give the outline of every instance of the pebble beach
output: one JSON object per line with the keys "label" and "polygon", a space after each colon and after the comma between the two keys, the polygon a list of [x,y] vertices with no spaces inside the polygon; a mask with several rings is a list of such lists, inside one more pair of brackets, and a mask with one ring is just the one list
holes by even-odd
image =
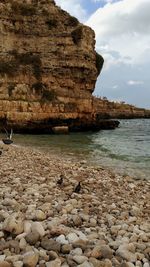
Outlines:
{"label": "pebble beach", "polygon": [[[25,147],[0,145],[0,181],[0,267],[20,267],[24,266],[29,267],[74,267],[78,266],[83,267],[150,267],[150,182],[147,180],[134,179],[128,176],[123,176],[113,173],[106,169],[89,165],[85,160],[80,161],[70,156],[62,156]],[[79,193],[75,193],[74,189],[80,180],[81,184],[81,189]],[[64,177],[62,185],[57,184],[61,174]]]}

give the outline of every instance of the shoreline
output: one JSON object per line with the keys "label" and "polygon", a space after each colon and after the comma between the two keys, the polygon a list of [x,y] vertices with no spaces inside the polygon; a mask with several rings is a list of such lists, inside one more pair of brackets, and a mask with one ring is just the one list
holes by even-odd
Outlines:
{"label": "shoreline", "polygon": [[[130,177],[112,173],[108,170],[98,167],[91,166],[84,160],[78,162],[70,155],[66,157],[37,150],[19,146],[6,146],[0,144],[0,149],[2,153],[0,157],[1,166],[0,171],[1,184],[0,201],[0,252],[0,266],[13,266],[20,267],[24,266],[57,267],[79,266],[84,267],[109,267],[114,266],[128,267],[137,266],[150,267],[150,222],[149,218],[150,200],[149,194],[150,182],[146,180],[134,180]],[[57,182],[61,174],[65,175],[63,186],[58,186]],[[81,192],[77,194],[73,192],[75,187],[81,180]]]}

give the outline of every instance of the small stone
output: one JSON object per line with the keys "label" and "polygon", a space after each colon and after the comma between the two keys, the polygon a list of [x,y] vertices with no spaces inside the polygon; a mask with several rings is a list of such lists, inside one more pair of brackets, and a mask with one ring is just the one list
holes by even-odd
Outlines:
{"label": "small stone", "polygon": [[0,267],[11,267],[12,265],[12,264],[6,261],[0,261]]}
{"label": "small stone", "polygon": [[8,242],[9,246],[9,250],[14,253],[19,254],[20,253],[19,242],[16,240],[9,240]]}
{"label": "small stone", "polygon": [[109,259],[105,259],[104,262],[104,267],[112,267],[112,264],[110,260]]}
{"label": "small stone", "polygon": [[62,253],[65,254],[69,254],[72,248],[72,246],[68,244],[64,244],[66,245],[62,245],[61,250]]}
{"label": "small stone", "polygon": [[69,267],[69,266],[66,262],[62,264],[61,267]]}
{"label": "small stone", "polygon": [[31,232],[31,222],[26,220],[25,222],[24,220],[24,232],[28,234],[29,233]]}
{"label": "small stone", "polygon": [[136,262],[137,258],[135,254],[135,253],[130,252],[127,245],[120,245],[117,251],[116,252],[117,256],[118,255],[125,260],[131,262]]}
{"label": "small stone", "polygon": [[91,251],[91,255],[90,256],[97,259],[97,258],[101,258],[102,257],[101,248],[100,246],[98,246],[94,247],[95,248]]}
{"label": "small stone", "polygon": [[68,239],[69,243],[73,243],[79,240],[79,237],[74,233],[70,233],[65,237]]}
{"label": "small stone", "polygon": [[32,232],[28,234],[27,235],[25,238],[28,244],[29,243],[31,245],[35,245],[38,241],[40,237],[38,232],[37,231],[33,231],[35,232]]}
{"label": "small stone", "polygon": [[107,245],[102,245],[101,248],[101,253],[103,258],[110,259],[113,257],[113,252],[111,248]]}
{"label": "small stone", "polygon": [[97,221],[93,218],[90,218],[89,226],[91,227],[95,227],[97,225]]}
{"label": "small stone", "polygon": [[15,261],[17,262],[13,262],[13,267],[22,267],[23,266],[23,262],[21,261]]}
{"label": "small stone", "polygon": [[82,248],[80,249],[85,250],[87,246],[87,241],[79,239],[80,240],[78,240],[72,244],[74,248]]}
{"label": "small stone", "polygon": [[38,254],[32,251],[28,252],[23,255],[23,262],[24,266],[29,267],[35,267],[37,265],[39,257]]}
{"label": "small stone", "polygon": [[132,206],[132,208],[130,212],[132,216],[136,216],[137,217],[140,213],[141,212],[139,208],[135,206]]}
{"label": "small stone", "polygon": [[68,228],[63,225],[57,226],[50,225],[50,223],[48,223],[48,229],[50,230],[50,234],[53,236],[59,236],[63,234],[64,235],[68,234],[69,233]]}
{"label": "small stone", "polygon": [[73,215],[72,218],[74,225],[77,226],[77,227],[82,225],[82,221],[81,217],[77,215]]}
{"label": "small stone", "polygon": [[70,253],[72,256],[77,255],[82,255],[83,253],[81,248],[76,248],[72,250],[71,251]]}
{"label": "small stone", "polygon": [[150,267],[150,264],[147,262],[145,262],[143,266],[144,267]]}
{"label": "small stone", "polygon": [[41,210],[36,210],[35,213],[35,220],[40,221],[42,221],[46,219],[46,217],[45,213]]}
{"label": "small stone", "polygon": [[136,261],[136,266],[141,267],[142,267],[142,265],[141,261]]}
{"label": "small stone", "polygon": [[45,231],[43,225],[39,222],[33,222],[31,226],[31,231],[34,232],[35,231],[39,233],[40,237],[43,237],[45,235]]}
{"label": "small stone", "polygon": [[4,255],[0,255],[0,262],[5,260],[6,256]]}
{"label": "small stone", "polygon": [[41,211],[46,212],[50,210],[51,208],[51,203],[44,203],[44,205],[43,203],[41,207],[40,205],[40,210],[43,210]]}
{"label": "small stone", "polygon": [[84,256],[77,255],[73,256],[73,259],[76,263],[81,264],[88,260],[89,259],[85,256]]}
{"label": "small stone", "polygon": [[93,267],[93,264],[92,264],[87,261],[85,261],[85,262],[77,266],[80,267]]}
{"label": "small stone", "polygon": [[13,262],[21,260],[20,259],[20,255],[9,255],[6,257],[6,261],[13,263]]}
{"label": "small stone", "polygon": [[9,216],[5,219],[5,220],[3,224],[3,230],[7,231],[8,232],[12,233],[16,235],[18,235],[22,233],[24,229],[23,223],[21,219],[16,219],[16,216],[15,215],[11,215]]}
{"label": "small stone", "polygon": [[4,238],[4,234],[1,230],[0,232],[0,240],[3,236]]}
{"label": "small stone", "polygon": [[[90,263],[95,267],[102,267],[102,265],[100,261],[95,258],[92,258],[92,256],[89,260]],[[103,264],[103,266],[104,266],[104,265]]]}
{"label": "small stone", "polygon": [[38,267],[46,267],[46,264],[44,260],[40,260],[38,265],[40,266]]}
{"label": "small stone", "polygon": [[58,259],[53,260],[55,261],[48,262],[46,263],[46,267],[60,267],[61,265],[61,260],[57,258]]}
{"label": "small stone", "polygon": [[64,208],[68,214],[69,213],[74,209],[72,208],[74,208],[72,204],[67,204]]}
{"label": "small stone", "polygon": [[121,229],[121,225],[115,225],[111,226],[111,232],[113,235],[117,235],[119,230]]}
{"label": "small stone", "polygon": [[47,255],[46,250],[42,249],[38,250],[39,252],[39,257],[43,260],[48,261],[49,260],[49,256]]}
{"label": "small stone", "polygon": [[118,266],[121,267],[129,267],[128,263],[127,262],[123,262]]}
{"label": "small stone", "polygon": [[60,252],[60,247],[61,247],[60,243],[59,243],[56,241],[52,239],[43,239],[41,242],[41,246],[45,249],[50,251],[51,250],[58,252]]}
{"label": "small stone", "polygon": [[58,241],[59,243],[65,245],[63,244],[68,244],[68,239],[67,241],[64,235],[61,235],[56,238],[57,243]]}
{"label": "small stone", "polygon": [[0,251],[2,251],[8,248],[9,246],[8,242],[1,240],[0,241]]}
{"label": "small stone", "polygon": [[47,253],[49,256],[49,260],[51,260],[51,261],[56,259],[57,257],[58,259],[58,256],[56,252],[54,251],[47,251]]}
{"label": "small stone", "polygon": [[27,244],[26,240],[23,238],[21,238],[19,243],[19,247],[22,251],[23,250],[26,248]]}

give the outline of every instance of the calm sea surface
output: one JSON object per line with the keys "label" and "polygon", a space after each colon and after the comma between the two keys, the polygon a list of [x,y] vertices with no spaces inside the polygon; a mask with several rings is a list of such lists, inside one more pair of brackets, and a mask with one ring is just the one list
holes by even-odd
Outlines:
{"label": "calm sea surface", "polygon": [[68,135],[22,135],[14,134],[14,144],[19,145],[32,146],[38,149],[56,153],[60,153],[64,155],[72,156],[77,157],[81,160],[83,159],[88,161],[88,163],[94,164],[98,166],[102,166],[118,172],[124,174],[129,174],[136,178],[143,178],[150,179],[150,119],[142,119],[138,120],[120,120],[120,127],[114,130],[108,130],[102,131],[95,133],[72,133]]}

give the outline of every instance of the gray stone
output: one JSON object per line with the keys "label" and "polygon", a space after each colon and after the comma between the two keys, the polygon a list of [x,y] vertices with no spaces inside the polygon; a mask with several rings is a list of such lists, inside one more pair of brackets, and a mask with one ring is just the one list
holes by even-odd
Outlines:
{"label": "gray stone", "polygon": [[65,245],[63,244],[68,244],[68,239],[67,241],[64,235],[61,235],[56,238],[57,243],[58,241],[59,243]]}
{"label": "gray stone", "polygon": [[150,267],[150,264],[147,262],[145,262],[143,266],[144,267]]}
{"label": "gray stone", "polygon": [[58,259],[54,259],[56,260],[50,262],[46,262],[46,267],[60,267],[61,265],[61,260],[57,258]]}
{"label": "gray stone", "polygon": [[82,221],[81,217],[77,215],[73,215],[72,217],[74,225],[77,226],[81,226],[82,225]]}
{"label": "gray stone", "polygon": [[25,240],[26,238],[27,243],[29,243],[31,245],[35,245],[38,241],[40,237],[39,233],[37,231],[33,231],[35,232],[32,232],[26,235]]}
{"label": "gray stone", "polygon": [[111,259],[113,256],[113,252],[111,248],[107,245],[103,245],[100,247],[101,251],[102,257],[107,259]]}
{"label": "gray stone", "polygon": [[52,250],[58,252],[60,252],[61,244],[56,241],[52,239],[43,239],[41,242],[41,247],[47,250],[51,251]]}
{"label": "gray stone", "polygon": [[20,219],[16,219],[16,215],[14,214],[6,218],[3,224],[3,230],[7,231],[8,232],[12,233],[16,235],[18,235],[22,233],[24,229],[23,221]]}
{"label": "gray stone", "polygon": [[136,262],[137,259],[137,255],[136,257],[135,253],[130,252],[128,249],[128,245],[120,245],[117,251],[116,252],[117,256],[118,255],[123,259],[130,262]]}
{"label": "gray stone", "polygon": [[13,267],[22,267],[23,266],[23,262],[21,261],[17,261],[13,263]]}
{"label": "gray stone", "polygon": [[89,263],[91,262],[86,261],[85,262],[77,266],[80,267],[93,267],[93,264]]}
{"label": "gray stone", "polygon": [[38,222],[33,222],[31,226],[31,228],[32,232],[36,232],[35,231],[39,233],[40,237],[43,237],[45,235],[45,231],[43,226],[42,223]]}
{"label": "gray stone", "polygon": [[85,256],[79,255],[75,255],[74,257],[73,255],[73,259],[76,263],[80,264],[88,260],[89,259]]}
{"label": "gray stone", "polygon": [[24,266],[29,267],[35,267],[37,265],[39,257],[38,254],[32,251],[28,252],[23,255],[23,262]]}
{"label": "gray stone", "polygon": [[12,265],[12,264],[6,261],[0,261],[0,267],[11,267]]}
{"label": "gray stone", "polygon": [[79,240],[79,237],[74,233],[70,233],[65,237],[68,239],[69,243],[73,243]]}
{"label": "gray stone", "polygon": [[66,245],[62,245],[61,250],[62,253],[65,254],[69,254],[72,248],[73,247],[69,244],[64,244]]}

